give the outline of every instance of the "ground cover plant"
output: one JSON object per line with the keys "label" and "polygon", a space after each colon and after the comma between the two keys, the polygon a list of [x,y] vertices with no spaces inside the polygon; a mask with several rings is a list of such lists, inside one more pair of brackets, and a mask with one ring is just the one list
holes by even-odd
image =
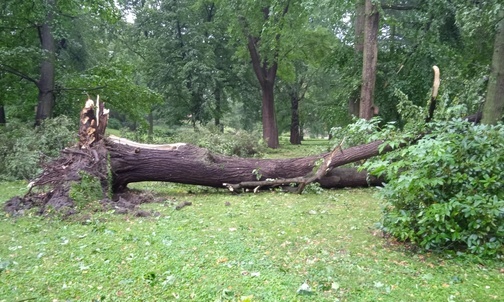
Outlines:
{"label": "ground cover plant", "polygon": [[[159,183],[139,183],[133,188],[151,192],[156,202],[140,206],[150,216],[117,215],[110,212],[94,212],[93,202],[87,209],[66,219],[58,216],[41,217],[28,212],[23,216],[11,217],[2,212],[0,219],[0,301],[21,301],[25,299],[40,301],[321,301],[496,301],[504,299],[504,268],[500,259],[476,261],[474,257],[419,252],[390,238],[384,238],[376,226],[381,218],[381,203],[374,189],[330,190],[307,190],[307,194],[295,195],[275,191],[257,194],[232,195],[223,190]],[[5,182],[0,185],[0,202],[26,191],[26,183]],[[290,155],[304,154],[321,145],[286,148]],[[178,204],[192,203],[176,211]],[[278,150],[271,157],[280,156]]]}

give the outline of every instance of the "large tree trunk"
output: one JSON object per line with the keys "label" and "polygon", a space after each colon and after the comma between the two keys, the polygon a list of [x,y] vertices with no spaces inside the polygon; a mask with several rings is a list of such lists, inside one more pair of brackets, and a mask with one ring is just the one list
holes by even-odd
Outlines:
{"label": "large tree trunk", "polygon": [[[235,192],[239,190],[252,191],[280,186],[289,191],[302,192],[306,184],[317,181],[324,187],[331,188],[365,186],[382,184],[380,179],[369,178],[366,172],[357,172],[355,168],[336,168],[345,164],[357,161],[390,151],[391,147],[386,147],[379,153],[379,147],[384,142],[378,141],[344,150],[339,146],[331,152],[303,158],[283,159],[265,159],[241,158],[212,154],[208,150],[184,143],[161,145],[142,144],[116,137],[104,138],[108,117],[108,112],[103,103],[95,104],[92,100],[88,100],[80,115],[79,142],[76,147],[62,150],[60,158],[45,166],[44,172],[30,184],[30,190],[25,196],[12,198],[4,206],[5,211],[15,214],[33,207],[39,207],[39,213],[43,213],[48,209],[65,210],[68,214],[74,213],[75,204],[70,195],[71,188],[82,179],[83,175],[87,175],[101,184],[102,203],[106,209],[116,209],[124,207],[130,207],[132,203],[124,199],[122,193],[129,183],[148,181],[158,181],[200,185],[228,189]],[[110,184],[116,196],[110,201]]]}
{"label": "large tree trunk", "polygon": [[354,52],[362,54],[364,47],[364,37],[365,19],[366,15],[365,14],[365,0],[356,0],[355,10],[354,29],[355,33],[354,42]]}
{"label": "large tree trunk", "polygon": [[[356,0],[355,7],[355,16],[353,21],[354,25],[354,50],[356,58],[362,58],[364,46],[364,35],[365,13],[365,0]],[[348,106],[349,114],[353,116],[359,116],[360,112],[360,96],[359,98],[361,87],[359,86],[352,94],[349,100]]]}
{"label": "large tree trunk", "polygon": [[276,121],[274,99],[274,85],[276,77],[277,68],[278,66],[276,61],[269,65],[267,61],[261,59],[258,50],[259,38],[249,36],[247,45],[252,60],[252,67],[261,87],[262,97],[262,114],[263,134],[263,138],[267,143],[268,147],[275,149],[279,147],[278,131]]}
{"label": "large tree trunk", "polygon": [[[265,159],[241,158],[212,154],[207,150],[188,144],[182,143],[166,145],[157,145],[139,144],[119,137],[111,137],[106,142],[106,146],[110,155],[110,161],[113,178],[113,191],[121,191],[130,183],[146,181],[164,181],[224,188],[224,184],[236,184],[251,182],[274,180],[291,179],[311,175],[317,167],[317,163],[321,158],[330,163],[327,168],[329,171],[337,167],[377,155],[381,141],[315,156],[287,159]],[[328,173],[319,180],[326,187],[367,186],[366,173],[358,173],[354,168],[343,172]],[[373,185],[381,182],[373,178]],[[250,187],[259,186],[253,183]],[[286,185],[294,181],[286,181]]]}
{"label": "large tree trunk", "polygon": [[262,86],[262,115],[263,133],[263,137],[267,142],[268,147],[275,149],[279,147],[278,126],[277,128],[274,100],[274,83],[267,81]]}
{"label": "large tree trunk", "polygon": [[495,39],[491,73],[489,79],[485,104],[484,104],[482,124],[495,124],[502,119],[504,111],[504,12],[501,11],[499,16],[500,18],[495,36]]}
{"label": "large tree trunk", "polygon": [[[249,51],[254,72],[261,86],[262,98],[262,110],[263,136],[269,148],[279,148],[278,130],[276,122],[274,100],[274,86],[276,78],[279,58],[281,36],[279,32],[275,37],[276,43],[274,49],[272,49],[272,54],[269,58],[263,57],[259,53],[261,37],[254,33],[247,33],[247,47]],[[270,19],[270,8],[267,6],[262,8],[264,19],[266,21]],[[289,9],[289,0],[283,6],[282,18],[286,15]],[[274,22],[281,24],[281,18],[275,18]],[[284,25],[278,25],[281,27]]]}
{"label": "large tree trunk", "polygon": [[49,7],[49,11],[44,24],[38,27],[41,46],[44,53],[44,57],[40,69],[40,77],[37,83],[37,85],[39,92],[37,109],[35,119],[35,125],[40,125],[41,121],[52,116],[52,112],[55,100],[55,49],[54,38],[52,34],[50,25],[53,20],[53,15],[52,11],[54,4],[54,0],[49,0],[48,3]]}
{"label": "large tree trunk", "polygon": [[377,112],[376,108],[373,103],[376,77],[377,55],[377,39],[379,20],[379,13],[377,7],[373,4],[371,0],[365,0],[365,14],[364,39],[363,58],[362,81],[359,113],[359,117],[368,120],[372,118]]}
{"label": "large tree trunk", "polygon": [[[414,139],[392,147],[381,140],[343,150],[341,146],[343,142],[331,152],[309,157],[289,159],[257,159],[232,157],[213,154],[207,150],[183,143],[164,145],[141,144],[117,137],[104,138],[109,113],[104,107],[103,103],[95,105],[92,100],[88,100],[80,115],[79,142],[77,148],[62,150],[61,157],[45,167],[44,172],[30,184],[30,191],[22,198],[16,197],[8,201],[3,208],[10,212],[15,213],[35,206],[40,207],[40,213],[44,212],[47,206],[54,208],[71,208],[75,206],[70,196],[72,183],[79,182],[86,173],[100,182],[105,203],[113,207],[108,199],[109,186],[111,180],[112,190],[117,193],[125,189],[130,182],[157,181],[174,182],[215,187],[227,187],[230,191],[243,190],[254,190],[282,186],[292,189],[292,184],[297,185],[296,191],[300,193],[308,183],[317,182],[326,187],[364,186],[380,184],[381,180],[373,178],[368,179],[367,173],[358,172],[354,169],[341,169],[340,166],[369,158],[414,143],[424,135],[420,134]],[[434,66],[435,76],[431,103],[427,120],[431,120],[435,108],[439,77],[438,67]],[[30,192],[34,186],[38,188],[36,192]]]}

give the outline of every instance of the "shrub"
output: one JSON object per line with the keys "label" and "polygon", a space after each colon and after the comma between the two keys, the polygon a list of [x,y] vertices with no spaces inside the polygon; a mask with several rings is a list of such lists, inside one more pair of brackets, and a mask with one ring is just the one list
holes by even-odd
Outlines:
{"label": "shrub", "polygon": [[45,120],[41,126],[34,128],[32,124],[28,124],[15,121],[9,122],[6,126],[0,127],[0,179],[7,180],[26,179],[31,179],[41,172],[40,162],[49,160],[58,156],[60,150],[75,141],[76,133],[72,121],[63,115],[57,118]]}
{"label": "shrub", "polygon": [[504,240],[504,191],[503,187],[504,171],[504,126],[473,125],[460,119],[435,124],[433,130],[416,144],[387,156],[385,160],[368,164],[365,168],[376,174],[385,173],[389,181],[381,192],[386,201],[382,226],[384,231],[402,240],[413,242],[426,249],[449,249],[464,250],[477,255],[493,255],[503,252]]}

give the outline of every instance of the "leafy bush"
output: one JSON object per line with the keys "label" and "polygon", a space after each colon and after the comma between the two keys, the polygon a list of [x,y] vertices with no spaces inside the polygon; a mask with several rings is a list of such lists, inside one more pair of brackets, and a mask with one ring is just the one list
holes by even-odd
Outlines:
{"label": "leafy bush", "polygon": [[495,126],[477,125],[459,119],[433,124],[433,130],[416,144],[388,155],[381,161],[377,161],[367,164],[365,168],[377,175],[384,173],[389,181],[381,192],[386,201],[382,226],[384,231],[404,241],[411,241],[426,249],[448,249],[465,250],[473,254],[489,256],[503,252],[504,240],[504,191],[503,187],[504,173],[504,126],[500,124]]}
{"label": "leafy bush", "polygon": [[64,116],[61,116],[56,118],[45,120],[40,127],[34,127],[30,124],[21,123],[16,121],[9,122],[6,126],[0,127],[0,179],[4,180],[27,179],[31,179],[37,174],[41,172],[40,163],[58,156],[60,150],[67,146],[74,141],[76,136],[74,126],[70,119]]}

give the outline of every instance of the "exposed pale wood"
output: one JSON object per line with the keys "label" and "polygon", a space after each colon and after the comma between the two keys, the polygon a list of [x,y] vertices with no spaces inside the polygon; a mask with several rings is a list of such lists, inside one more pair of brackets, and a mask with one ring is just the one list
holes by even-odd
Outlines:
{"label": "exposed pale wood", "polygon": [[111,134],[108,138],[109,141],[118,144],[126,145],[128,146],[146,149],[168,150],[175,150],[182,146],[186,145],[185,143],[163,144],[165,145],[151,144],[145,144],[136,142],[123,138],[112,135]]}

